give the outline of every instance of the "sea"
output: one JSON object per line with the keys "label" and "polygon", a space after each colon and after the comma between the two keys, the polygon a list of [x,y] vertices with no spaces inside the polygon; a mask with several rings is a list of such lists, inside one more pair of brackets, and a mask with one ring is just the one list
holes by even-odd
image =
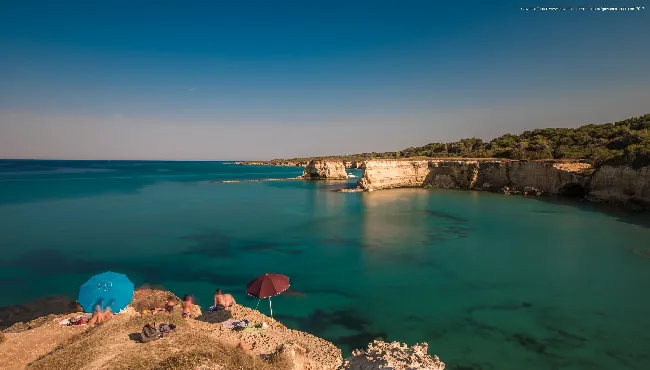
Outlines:
{"label": "sea", "polygon": [[354,187],[359,170],[348,170],[355,177],[345,181],[283,180],[301,175],[301,167],[242,166],[226,162],[2,160],[0,170],[0,306],[15,305],[52,295],[66,295],[75,300],[80,286],[92,275],[107,271],[124,273],[138,286],[162,287],[180,296],[191,293],[204,310],[210,306],[216,288],[232,293],[238,302],[269,315],[269,300],[260,301],[245,294],[246,284],[261,273],[273,272],[290,276],[292,294],[272,298],[273,317],[290,327],[333,341],[346,356],[376,339],[413,344],[423,342],[451,369],[650,369],[650,253],[650,220],[646,214],[636,214],[573,199],[509,196],[484,192],[437,189],[396,189],[362,193],[340,193],[337,189]]}

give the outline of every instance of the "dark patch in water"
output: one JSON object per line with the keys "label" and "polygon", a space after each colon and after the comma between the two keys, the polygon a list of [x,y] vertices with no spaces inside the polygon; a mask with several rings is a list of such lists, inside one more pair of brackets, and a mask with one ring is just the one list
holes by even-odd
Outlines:
{"label": "dark patch in water", "polygon": [[327,245],[346,246],[352,246],[363,249],[368,249],[372,247],[371,244],[363,242],[359,239],[353,238],[346,238],[335,236],[336,237],[325,238],[321,240],[322,243]]}
{"label": "dark patch in water", "polygon": [[[288,321],[296,324],[298,330],[307,332],[330,341],[340,346],[346,346],[351,350],[357,348],[364,348],[373,340],[379,338],[387,339],[387,334],[382,332],[374,332],[369,328],[370,324],[362,315],[355,315],[349,310],[341,310],[325,311],[321,309],[317,309],[307,317],[296,317],[285,315],[276,315],[280,321]],[[351,335],[338,337],[334,337],[325,333],[333,326],[339,326],[356,333]]]}
{"label": "dark patch in water", "polygon": [[542,354],[546,354],[546,346],[538,341],[534,338],[526,334],[522,333],[517,333],[512,336],[513,339],[523,347],[530,351]]}
{"label": "dark patch in water", "polygon": [[43,249],[24,253],[13,260],[1,261],[0,266],[9,267],[15,267],[39,271],[40,274],[54,274],[70,272],[77,272],[81,273],[99,270],[107,270],[111,265],[106,262],[93,261],[67,255],[55,249]]}
{"label": "dark patch in water", "polygon": [[583,337],[573,334],[567,332],[561,329],[557,329],[556,332],[562,336],[569,339],[583,341],[583,342],[588,340],[587,339]]}
{"label": "dark patch in water", "polygon": [[304,251],[294,248],[286,248],[292,246],[294,247],[298,245],[294,243],[281,243],[251,240],[243,240],[234,238],[218,232],[213,232],[205,234],[186,236],[184,239],[192,241],[195,245],[181,253],[185,255],[198,255],[207,256],[213,258],[232,258],[239,253],[275,253],[291,255],[300,255]]}
{"label": "dark patch in water", "polygon": [[359,297],[357,294],[353,294],[351,290],[349,291],[335,289],[329,288],[320,288],[318,289],[309,289],[305,291],[307,293],[311,295],[321,294],[325,294],[336,295],[349,299],[354,299]]}
{"label": "dark patch in water", "polygon": [[489,310],[510,311],[515,311],[532,306],[528,303],[524,303],[520,304],[514,304],[516,303],[508,304],[488,305],[474,306],[469,308],[464,311],[471,315],[477,311]]}
{"label": "dark patch in water", "polygon": [[405,319],[408,321],[413,321],[422,322],[426,321],[424,319],[418,316],[412,315],[408,315]]}
{"label": "dark patch in water", "polygon": [[424,210],[423,212],[431,216],[444,219],[450,221],[457,223],[466,223],[467,221],[466,219],[442,212],[429,210]]}
{"label": "dark patch in water", "polygon": [[210,257],[229,258],[233,258],[233,246],[232,239],[222,234],[215,232],[207,234],[190,236],[185,237],[182,239],[190,240],[195,243],[195,246],[181,253],[183,254],[188,255],[201,255]]}
{"label": "dark patch in water", "polygon": [[481,365],[477,364],[455,364],[450,367],[451,370],[482,370],[484,369]]}
{"label": "dark patch in water", "polygon": [[324,338],[336,343],[340,346],[347,346],[350,350],[361,349],[367,348],[368,344],[373,342],[375,340],[380,340],[387,341],[388,339],[387,333],[383,332],[366,332],[362,333],[348,336],[336,337],[330,339]]}
{"label": "dark patch in water", "polygon": [[180,273],[178,269],[179,265],[178,257],[174,256],[165,260],[136,259],[126,260],[110,260],[98,261],[66,255],[56,250],[51,250],[34,251],[26,253],[13,260],[1,262],[0,266],[10,266],[38,272],[44,275],[55,275],[73,273],[85,274],[89,276],[111,270],[127,274],[130,278],[141,277],[143,281],[134,281],[136,284],[149,281],[153,282],[166,281],[192,282],[201,281],[226,285],[232,285],[245,284],[250,280],[250,276],[239,276],[231,274],[219,274],[212,271],[199,271],[187,269]]}

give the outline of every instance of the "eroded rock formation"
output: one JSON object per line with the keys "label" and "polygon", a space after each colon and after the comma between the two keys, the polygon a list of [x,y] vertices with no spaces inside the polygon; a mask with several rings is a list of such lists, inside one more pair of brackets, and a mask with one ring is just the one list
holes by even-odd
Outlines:
{"label": "eroded rock formation", "polygon": [[587,198],[591,200],[616,203],[620,203],[631,209],[650,209],[650,167],[644,167],[637,169],[625,166],[604,166],[595,171],[591,179],[587,195]]}
{"label": "eroded rock formation", "polygon": [[308,163],[303,172],[303,179],[320,179],[343,180],[347,179],[346,167],[342,161],[324,160],[313,160]]}
{"label": "eroded rock formation", "polygon": [[408,370],[420,369],[425,370],[444,370],[445,364],[436,356],[427,355],[428,347],[427,343],[413,345],[410,349],[406,344],[403,345],[398,342],[388,343],[381,341],[375,341],[365,350],[355,350],[352,357],[345,360],[343,369],[348,370],[373,370],[377,369]]}
{"label": "eroded rock formation", "polygon": [[403,187],[424,187],[470,189],[498,191],[507,194],[524,194],[529,195],[556,194],[586,197],[590,200],[625,204],[634,209],[650,208],[650,167],[635,169],[625,166],[604,166],[595,170],[590,164],[574,162],[570,163],[560,163],[552,161],[471,160],[372,160],[365,162],[362,177],[357,184],[359,188],[367,191]]}

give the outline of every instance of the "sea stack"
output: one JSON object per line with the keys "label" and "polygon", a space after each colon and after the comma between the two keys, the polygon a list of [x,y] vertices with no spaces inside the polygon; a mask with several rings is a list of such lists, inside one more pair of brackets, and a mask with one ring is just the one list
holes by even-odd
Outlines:
{"label": "sea stack", "polygon": [[347,175],[344,163],[342,161],[330,160],[311,160],[306,166],[303,172],[303,178],[308,179],[347,180]]}

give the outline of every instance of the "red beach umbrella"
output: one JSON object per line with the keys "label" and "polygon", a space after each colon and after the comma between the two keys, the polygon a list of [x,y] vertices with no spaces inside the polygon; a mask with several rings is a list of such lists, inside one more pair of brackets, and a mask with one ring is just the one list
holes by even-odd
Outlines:
{"label": "red beach umbrella", "polygon": [[272,316],[272,310],[271,297],[280,294],[289,288],[290,285],[288,276],[272,273],[266,273],[250,281],[247,285],[247,294],[260,299],[269,298],[270,311]]}

